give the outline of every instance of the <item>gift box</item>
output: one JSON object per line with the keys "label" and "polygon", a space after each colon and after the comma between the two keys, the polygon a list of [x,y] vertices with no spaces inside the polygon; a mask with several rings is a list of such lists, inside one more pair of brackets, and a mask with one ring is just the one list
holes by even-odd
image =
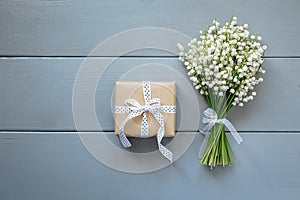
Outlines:
{"label": "gift box", "polygon": [[[115,83],[114,99],[115,101],[115,106],[126,107],[125,102],[129,99],[133,99],[137,101],[141,106],[145,106],[146,104],[144,97],[143,82],[129,81],[119,81]],[[162,107],[168,106],[176,108],[176,82],[150,82],[151,94],[151,99],[159,98]],[[143,137],[141,135],[142,121],[143,115],[141,114],[129,120],[128,120],[124,128],[125,135],[131,137]],[[175,112],[164,112],[164,110],[161,110],[164,120],[164,137],[175,137],[175,130],[176,116]],[[160,125],[151,112],[147,111],[146,116],[148,123],[148,135],[145,137],[151,137],[156,135]],[[119,128],[122,123],[129,114],[129,109],[127,112],[119,113],[114,113],[115,125],[115,134],[119,135]]]}
{"label": "gift box", "polygon": [[115,83],[115,105],[114,109],[115,127],[115,132],[119,137],[120,141],[125,148],[131,147],[131,143],[126,136],[135,137],[151,137],[156,135],[157,139],[158,148],[162,155],[172,162],[173,156],[171,151],[161,144],[163,137],[172,137],[175,135],[176,109],[176,86],[175,82],[127,82],[124,81]]}

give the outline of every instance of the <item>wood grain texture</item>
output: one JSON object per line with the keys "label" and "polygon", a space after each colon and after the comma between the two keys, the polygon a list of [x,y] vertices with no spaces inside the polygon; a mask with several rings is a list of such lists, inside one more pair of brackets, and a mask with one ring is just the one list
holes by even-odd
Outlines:
{"label": "wood grain texture", "polygon": [[[21,59],[0,59],[0,91],[1,95],[0,114],[0,130],[54,130],[58,131],[65,130],[71,131],[76,130],[73,119],[72,106],[72,98],[73,86],[76,74],[83,60],[79,58],[60,58],[56,59],[28,58]],[[84,96],[88,96],[95,93],[95,110],[102,129],[96,126],[88,125],[82,128],[81,131],[113,131],[112,102],[112,97],[115,81],[122,80],[177,81],[177,101],[178,105],[177,124],[177,131],[198,131],[200,116],[195,111],[202,111],[206,108],[206,104],[202,97],[196,93],[192,96],[195,91],[189,89],[190,85],[185,69],[177,59],[173,58],[122,58],[115,61],[104,72],[97,87],[93,88],[88,86],[89,81],[97,81],[100,77],[96,74],[97,70],[102,70],[109,59],[105,58],[90,58],[92,68],[78,74],[84,79],[81,83],[83,87],[78,92]],[[300,59],[275,59],[266,59],[264,65],[267,71],[264,82],[257,87],[257,97],[243,108],[234,108],[229,117],[239,131],[300,131],[299,121],[300,117],[299,111],[300,105]],[[87,106],[93,101],[87,101]],[[183,114],[183,110],[190,115]],[[90,121],[90,116],[85,117]]]}
{"label": "wood grain texture", "polygon": [[[257,0],[247,1],[243,0],[213,1],[202,0],[182,1],[144,1],[140,0],[128,1],[94,1],[90,0],[70,1],[9,1],[0,1],[0,55],[59,56],[86,56],[97,45],[104,40],[119,32],[142,27],[162,27],[176,30],[193,37],[198,37],[198,30],[206,28],[214,18],[219,19],[222,23],[229,19],[232,14],[236,14],[242,22],[246,22],[250,24],[251,31],[261,33],[270,49],[266,52],[266,56],[300,56],[300,51],[299,47],[300,41],[298,34],[300,29],[299,18],[300,1],[294,0],[281,1]],[[147,51],[134,52],[130,55],[154,56],[171,55],[165,52],[148,50]],[[98,56],[113,56],[119,45],[124,46],[128,45],[128,40],[123,40],[110,51],[104,52]],[[150,37],[149,40],[156,39]]]}
{"label": "wood grain texture", "polygon": [[[152,199],[236,199],[251,200],[255,199],[298,200],[300,195],[300,147],[300,65],[299,12],[300,4],[298,0],[226,0],[202,0],[180,1],[134,0],[130,1],[86,0],[32,1],[0,0],[0,188],[0,199],[13,200],[96,199]],[[199,164],[198,153],[203,137],[196,132],[199,126],[200,114],[206,107],[205,100],[192,89],[184,68],[174,54],[155,49],[144,49],[127,53],[125,58],[116,59],[106,70],[106,65],[120,54],[120,49],[130,49],[138,42],[146,41],[158,45],[162,40],[168,43],[169,47],[177,50],[175,41],[167,34],[151,35],[145,40],[139,35],[131,35],[130,39],[122,38],[94,54],[95,58],[88,58],[89,66],[86,71],[77,73],[84,59],[96,45],[108,38],[123,31],[144,27],[159,27],[171,29],[181,32],[191,37],[198,37],[198,31],[205,28],[215,18],[219,19],[222,25],[232,14],[236,14],[241,22],[248,22],[251,32],[259,32],[263,37],[263,42],[269,46],[266,55],[265,67],[267,71],[264,82],[257,88],[257,97],[243,108],[234,108],[228,117],[240,132],[244,142],[238,146],[231,137],[228,137],[238,160],[230,167],[211,170]],[[112,99],[114,81],[122,80],[177,81],[177,128],[184,136],[197,135],[193,143],[183,155],[171,165],[158,171],[142,174],[127,174],[112,169],[95,159],[84,146],[77,134],[72,112],[72,94],[76,76],[82,78],[76,91],[83,97],[92,97],[95,93],[95,101],[85,101],[79,108],[84,111],[87,105],[95,106],[96,115],[101,127],[88,123],[80,129],[84,135],[106,134],[112,143],[121,148],[118,138],[113,134]],[[154,137],[146,139],[130,139],[135,147],[130,150],[136,153],[153,151],[157,149]],[[88,83],[100,80],[94,88]],[[87,121],[92,121],[91,116],[83,114]],[[107,157],[113,157],[112,153],[106,150]],[[164,143],[174,140],[165,138]],[[139,161],[135,165],[146,165]],[[103,76],[98,74],[103,70]]]}
{"label": "wood grain texture", "polygon": [[144,174],[129,174],[120,172],[107,167],[93,157],[87,152],[76,134],[64,133],[58,134],[54,132],[27,134],[10,132],[12,133],[0,133],[0,173],[1,177],[0,186],[1,199],[12,200],[28,199],[33,200],[71,199],[75,200],[88,199],[138,199],[142,196],[144,200],[163,199],[194,199],[198,198],[209,199],[242,199],[246,200],[261,199],[281,199],[298,200],[300,195],[300,173],[299,169],[300,155],[299,145],[300,141],[300,133],[291,134],[281,133],[274,134],[251,133],[243,133],[244,142],[239,145],[231,141],[237,160],[231,167],[218,168],[211,172],[207,167],[199,165],[197,154],[202,140],[201,136],[196,137],[194,142],[185,154],[170,166],[158,171]]}

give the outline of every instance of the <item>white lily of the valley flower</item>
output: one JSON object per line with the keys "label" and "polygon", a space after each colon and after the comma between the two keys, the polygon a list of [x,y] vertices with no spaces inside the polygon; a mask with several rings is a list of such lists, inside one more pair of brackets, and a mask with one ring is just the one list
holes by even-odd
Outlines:
{"label": "white lily of the valley flower", "polygon": [[255,86],[264,80],[256,75],[259,73],[264,74],[265,70],[260,67],[264,61],[263,57],[264,53],[268,46],[260,44],[261,36],[250,35],[248,28],[248,24],[244,24],[241,26],[237,26],[237,18],[233,17],[230,22],[226,23],[222,28],[217,20],[213,20],[213,25],[209,27],[206,31],[200,31],[200,41],[194,38],[189,44],[189,50],[185,50],[182,44],[178,44],[180,60],[183,61],[187,69],[195,88],[200,90],[200,93],[205,95],[209,93],[209,89],[213,87],[214,95],[219,96],[230,95],[234,95],[232,103],[233,106],[238,105],[243,106],[245,102],[252,100],[256,94],[253,90]]}

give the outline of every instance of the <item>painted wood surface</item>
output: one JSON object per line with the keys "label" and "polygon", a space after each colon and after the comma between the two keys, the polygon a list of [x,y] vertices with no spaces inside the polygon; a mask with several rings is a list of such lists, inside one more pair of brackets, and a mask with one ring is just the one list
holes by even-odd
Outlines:
{"label": "painted wood surface", "polygon": [[[10,200],[61,199],[197,199],[282,199],[297,200],[300,195],[300,152],[299,148],[300,138],[300,64],[299,13],[300,3],[296,0],[251,0],[208,1],[204,0],[178,1],[133,0],[129,1],[66,1],[1,0],[0,5],[0,178],[0,199]],[[133,46],[141,38],[136,34],[136,40],[119,40],[105,50],[94,53],[88,61],[91,66],[88,71],[77,73],[86,56],[90,55],[93,48],[103,41],[120,32],[143,27],[160,27],[175,30],[193,38],[198,36],[199,29],[204,29],[216,17],[223,24],[232,14],[236,14],[241,22],[248,22],[251,32],[260,32],[269,48],[264,66],[267,71],[264,82],[257,88],[257,97],[243,108],[233,109],[228,117],[240,132],[244,140],[239,146],[229,137],[238,160],[229,168],[218,168],[213,171],[199,165],[198,152],[203,138],[196,132],[199,126],[199,114],[207,106],[202,98],[191,87],[183,65],[176,59],[177,54],[155,49],[144,49],[127,53],[120,59],[120,50]],[[76,132],[72,110],[72,95],[76,75],[84,79],[78,93],[84,96],[92,96],[95,92],[95,108],[97,118],[101,124],[101,128],[88,124],[81,129],[81,134],[105,134],[113,144],[120,147],[117,139],[113,134],[113,119],[111,109],[111,102],[114,80],[137,80],[176,81],[179,107],[177,125],[179,133],[196,136],[194,142],[180,158],[170,166],[154,172],[142,174],[128,174],[111,169],[93,157],[81,142]],[[149,152],[157,149],[154,138],[143,140],[135,139],[133,152]],[[104,72],[100,78],[99,73],[113,58],[117,58]],[[89,87],[88,82],[100,80],[96,88]],[[158,37],[149,37],[147,41],[156,45]],[[169,47],[176,50],[176,42],[170,42]],[[168,35],[164,35],[165,41],[172,40]],[[173,140],[164,139],[165,144]]]}
{"label": "painted wood surface", "polygon": [[199,165],[197,154],[202,137],[198,136],[185,154],[173,164],[161,170],[144,174],[130,174],[119,172],[107,167],[90,155],[82,145],[77,135],[69,132],[57,134],[56,132],[46,132],[29,134],[16,133],[0,134],[0,172],[1,178],[0,185],[1,199],[16,200],[26,199],[35,200],[42,199],[46,200],[57,199],[136,199],[147,199],[194,199],[198,198],[205,199],[281,199],[298,200],[300,195],[300,176],[299,165],[300,153],[299,149],[300,137],[299,133],[290,134],[282,133],[275,135],[259,133],[243,133],[244,143],[238,145],[232,141],[231,142],[236,153],[237,161],[229,168],[218,168],[213,171]]}
{"label": "painted wood surface", "polygon": [[[295,0],[277,0],[273,1],[265,0],[229,0],[225,1],[219,0],[213,1],[203,0],[181,1],[143,1],[139,0],[127,1],[94,1],[90,0],[70,1],[17,1],[5,0],[0,2],[0,55],[17,55],[22,56],[26,55],[53,56],[85,56],[97,45],[104,40],[119,32],[142,27],[161,27],[173,29],[184,33],[192,37],[198,37],[198,30],[206,28],[215,17],[223,23],[234,14],[238,16],[241,22],[248,22],[252,31],[261,33],[270,49],[266,52],[267,56],[300,56],[300,49],[298,48],[300,41],[298,34],[300,28],[299,19],[299,2]],[[151,55],[160,56],[167,53],[154,51],[137,52],[137,55]],[[128,46],[128,41],[121,41],[118,45]],[[113,50],[98,56],[113,55]],[[117,52],[118,46],[113,47]]]}
{"label": "painted wood surface", "polygon": [[[35,58],[27,59],[0,59],[1,76],[0,92],[3,96],[0,106],[1,117],[0,124],[0,130],[76,130],[73,119],[72,106],[72,92],[75,78],[83,59],[77,58],[56,59],[52,58],[47,59]],[[178,131],[198,131],[200,116],[196,113],[194,108],[199,108],[201,112],[206,108],[206,103],[196,90],[190,89],[190,84],[183,65],[175,58],[122,58],[115,61],[100,77],[93,71],[103,68],[108,59],[102,58],[91,58],[94,67],[89,71],[79,73],[84,79],[83,84],[92,80],[100,80],[97,88],[84,88],[79,91],[83,96],[96,92],[95,100],[97,116],[103,130],[112,132],[114,123],[112,113],[114,82],[118,80],[138,80],[171,81],[177,81],[177,101],[179,105],[177,125],[183,120],[182,109],[191,114],[187,118],[191,116],[198,117],[198,119],[189,123],[187,122],[177,126]],[[229,117],[240,131],[300,131],[299,121],[300,117],[299,111],[300,105],[300,59],[280,59],[274,58],[265,60],[265,67],[267,71],[264,82],[257,88],[257,96],[254,101],[247,104],[242,108],[234,108]],[[86,125],[82,131],[99,131],[98,127]],[[185,96],[196,97],[191,99]]]}

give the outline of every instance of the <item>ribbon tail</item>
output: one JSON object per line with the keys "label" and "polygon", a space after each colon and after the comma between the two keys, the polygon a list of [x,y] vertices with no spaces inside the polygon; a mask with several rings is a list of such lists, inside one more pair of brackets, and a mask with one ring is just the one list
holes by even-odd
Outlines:
{"label": "ribbon tail", "polygon": [[119,137],[120,141],[122,144],[124,148],[130,148],[132,146],[130,142],[126,136],[124,132],[120,131],[119,132]]}
{"label": "ribbon tail", "polygon": [[124,132],[124,128],[127,122],[131,119],[141,114],[138,112],[136,113],[131,113],[126,117],[122,123],[119,128],[119,137],[120,141],[122,144],[124,148],[128,148],[132,146],[130,142],[126,136]]}
{"label": "ribbon tail", "polygon": [[[207,146],[210,134],[210,130],[214,125],[215,123],[211,121],[209,121],[209,119],[204,116],[203,121],[203,123],[207,123],[207,125],[203,128],[198,131],[203,135],[204,135],[204,139],[198,153],[198,157],[201,159],[204,154],[206,147]],[[208,112],[211,110],[207,109],[206,112]]]}
{"label": "ribbon tail", "polygon": [[164,119],[162,114],[158,112],[154,113],[151,114],[153,114],[160,125],[157,135],[157,141],[159,150],[164,157],[168,159],[172,164],[173,161],[173,153],[171,151],[161,144],[162,138],[163,140],[164,132]]}
{"label": "ribbon tail", "polygon": [[199,130],[204,136],[204,138],[201,146],[199,150],[198,155],[199,159],[201,159],[204,154],[207,144],[209,139],[210,133],[205,132],[207,133],[205,133],[201,131],[203,130]]}
{"label": "ribbon tail", "polygon": [[210,133],[210,129],[214,126],[215,123],[209,122],[211,123],[209,123],[203,128],[199,130],[201,134],[202,133],[204,135],[206,135]]}
{"label": "ribbon tail", "polygon": [[240,144],[243,140],[240,135],[239,135],[237,131],[229,120],[225,119],[222,119],[222,123],[225,125],[232,135],[238,144]]}
{"label": "ribbon tail", "polygon": [[158,144],[159,150],[164,157],[168,159],[172,164],[173,161],[173,153],[171,151],[161,144],[161,142]]}
{"label": "ribbon tail", "polygon": [[132,146],[130,142],[126,136],[124,132],[124,129],[125,125],[130,118],[130,115],[128,115],[122,123],[119,128],[119,139],[122,144],[124,148],[128,148]]}

